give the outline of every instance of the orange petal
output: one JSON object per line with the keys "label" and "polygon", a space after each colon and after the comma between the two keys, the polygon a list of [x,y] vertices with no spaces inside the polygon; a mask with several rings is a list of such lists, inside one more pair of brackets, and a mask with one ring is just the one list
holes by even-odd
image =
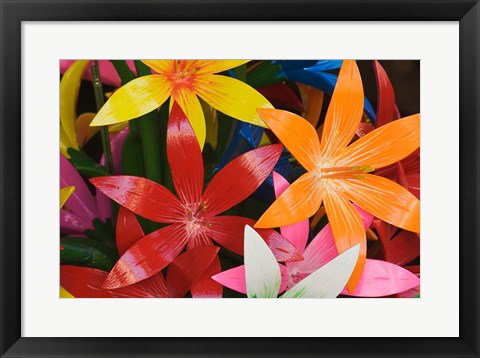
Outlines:
{"label": "orange petal", "polygon": [[297,83],[297,86],[299,90],[301,95],[302,101],[305,111],[303,117],[315,127],[318,123],[320,115],[323,105],[324,96],[324,92],[314,87],[305,84]]}
{"label": "orange petal", "polygon": [[315,168],[317,162],[320,154],[320,145],[317,134],[313,126],[303,118],[295,114],[282,110],[263,108],[265,109],[257,109],[257,111],[265,122],[279,139],[286,147],[290,152],[306,170],[311,171]]}
{"label": "orange petal", "polygon": [[340,179],[336,180],[337,184],[341,186],[345,195],[352,201],[364,210],[386,222],[403,229],[415,232],[420,232],[420,202],[415,196],[402,186],[388,179],[375,175],[365,174],[363,179],[350,179],[344,180]]}
{"label": "orange petal", "polygon": [[364,105],[364,96],[361,78],[357,65],[354,60],[345,60],[342,65],[330,104],[326,115],[322,137],[321,146],[323,155],[329,157],[338,150],[347,146],[352,139],[359,125],[362,118]]}
{"label": "orange petal", "polygon": [[80,115],[77,119],[75,123],[76,131],[76,135],[77,141],[80,147],[83,147],[100,129],[100,127],[90,127],[90,124],[94,117],[95,117],[96,113],[92,113],[88,112],[89,113],[84,113]]}
{"label": "orange petal", "polygon": [[296,223],[309,218],[319,209],[322,201],[323,188],[320,181],[316,180],[310,172],[303,175],[281,194],[277,199],[262,216],[253,227],[260,228],[270,228],[283,226]]}
{"label": "orange petal", "polygon": [[374,168],[380,168],[394,163],[406,157],[417,149],[420,145],[420,115],[416,114],[389,123],[365,135],[349,146],[342,155],[343,158],[336,164],[339,166],[370,166]]}
{"label": "orange petal", "polygon": [[353,293],[361,276],[366,260],[366,240],[365,229],[361,218],[354,206],[334,186],[330,185],[324,190],[324,203],[327,215],[332,231],[337,249],[340,254],[359,243],[360,245],[360,251],[357,263],[351,276],[347,284],[348,291]]}

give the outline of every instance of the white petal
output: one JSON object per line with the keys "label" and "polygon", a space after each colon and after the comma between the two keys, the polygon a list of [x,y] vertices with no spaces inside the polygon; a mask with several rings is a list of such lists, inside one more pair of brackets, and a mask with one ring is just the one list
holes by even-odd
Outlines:
{"label": "white petal", "polygon": [[281,277],[281,273],[277,262],[272,252],[260,235],[250,226],[246,225],[244,237],[244,255],[247,295],[250,298],[276,298],[280,287]]}

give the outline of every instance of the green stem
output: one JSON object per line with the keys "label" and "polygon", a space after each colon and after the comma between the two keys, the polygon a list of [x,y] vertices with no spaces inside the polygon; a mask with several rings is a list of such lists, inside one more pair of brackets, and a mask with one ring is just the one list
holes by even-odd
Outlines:
{"label": "green stem", "polygon": [[[101,81],[100,76],[98,61],[95,61],[95,65],[91,66],[92,79],[95,96],[97,111],[101,109],[105,102],[104,99],[104,95]],[[113,158],[111,150],[108,128],[107,126],[102,126],[101,131],[102,144],[104,152],[106,168],[108,172],[112,174],[114,171],[113,162]]]}
{"label": "green stem", "polygon": [[[155,110],[144,115],[137,120],[136,121],[141,140],[143,153],[146,177],[158,183],[162,183],[162,174],[161,161],[159,160],[160,148],[160,129],[158,112]],[[141,62],[136,60],[135,65],[138,76],[151,75],[150,68]]]}

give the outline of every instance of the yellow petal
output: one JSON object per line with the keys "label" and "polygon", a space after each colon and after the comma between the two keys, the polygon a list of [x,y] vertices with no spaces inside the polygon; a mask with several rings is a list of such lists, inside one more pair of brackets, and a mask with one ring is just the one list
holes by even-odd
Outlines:
{"label": "yellow petal", "polygon": [[210,74],[222,72],[239,66],[249,62],[251,60],[199,60],[194,64],[199,68],[198,73],[199,75],[206,74]]}
{"label": "yellow petal", "polygon": [[69,154],[67,152],[68,148],[74,147],[74,146],[66,134],[63,128],[64,127],[60,127],[60,151],[62,155],[68,159],[70,158]]}
{"label": "yellow petal", "polygon": [[61,286],[60,287],[60,298],[75,298],[75,297]]}
{"label": "yellow petal", "polygon": [[364,104],[364,97],[362,83],[359,71],[355,61],[349,60],[345,60],[342,65],[332,98],[328,108],[325,120],[321,143],[323,156],[330,157],[338,150],[346,147],[352,139],[360,123],[362,117]]}
{"label": "yellow petal", "polygon": [[157,75],[150,75],[137,78],[129,82],[125,85],[119,88],[108,100],[95,117],[91,124],[93,126],[109,125],[133,119],[139,117],[156,109],[170,96],[170,84],[164,77]]}
{"label": "yellow petal", "polygon": [[286,147],[290,152],[307,171],[312,171],[315,167],[319,160],[320,152],[320,144],[315,130],[311,124],[301,117],[288,111],[273,109],[259,109],[258,112],[265,122],[273,132]]}
{"label": "yellow petal", "polygon": [[417,149],[420,145],[420,115],[416,114],[408,117],[393,121],[365,135],[350,145],[345,151],[342,156],[343,157],[338,163],[339,166],[370,166],[374,168],[380,168],[394,163],[404,158]]}
{"label": "yellow petal", "polygon": [[77,142],[80,147],[82,147],[101,129],[98,127],[90,127],[90,124],[94,117],[95,117],[96,113],[82,113],[77,119],[75,124],[76,126],[76,134]]}
{"label": "yellow petal", "polygon": [[216,150],[218,143],[218,124],[217,111],[205,102],[202,99],[200,102],[202,107],[203,113],[205,117],[206,131],[206,142],[211,145],[212,149]]}
{"label": "yellow petal", "polygon": [[176,101],[180,106],[187,117],[196,135],[202,150],[204,145],[206,136],[206,130],[205,119],[202,107],[198,98],[194,93],[187,90],[179,90],[174,97],[171,98],[170,105],[170,111],[174,101]]}
{"label": "yellow petal", "polygon": [[160,74],[171,73],[174,69],[174,60],[142,60],[142,62],[148,66],[156,72]]}
{"label": "yellow petal", "polygon": [[324,194],[324,203],[327,215],[333,234],[337,249],[340,254],[344,252],[355,245],[360,244],[360,251],[357,263],[347,285],[349,292],[353,292],[361,276],[366,260],[366,238],[364,226],[361,218],[358,212],[348,200],[333,185],[329,184],[325,189]]}
{"label": "yellow petal", "polygon": [[365,174],[363,179],[351,179],[345,180],[339,179],[335,181],[343,188],[344,195],[364,210],[390,224],[403,229],[415,232],[420,232],[420,202],[415,196],[402,186],[388,179],[375,175]]}
{"label": "yellow petal", "polygon": [[254,227],[261,228],[270,228],[283,226],[293,224],[303,220],[307,219],[317,212],[322,202],[323,188],[320,181],[316,180],[314,176],[310,173],[305,173],[284,191],[268,209],[256,223]]}
{"label": "yellow petal", "polygon": [[70,186],[60,189],[60,210],[71,195],[72,195],[75,190],[75,187],[73,186]]}
{"label": "yellow petal", "polygon": [[264,132],[262,135],[261,140],[259,146],[259,147],[268,145],[272,144],[271,140],[270,139],[266,133]]}
{"label": "yellow petal", "polygon": [[109,126],[109,133],[115,133],[119,132],[127,126],[128,126],[128,122],[122,122],[120,123],[114,124]]}
{"label": "yellow petal", "polygon": [[320,116],[323,105],[324,92],[314,87],[305,84],[297,83],[297,86],[300,92],[303,106],[304,106],[305,110],[303,117],[315,127],[317,126]]}
{"label": "yellow petal", "polygon": [[81,61],[75,61],[64,74],[60,82],[60,121],[66,135],[69,139],[73,148],[78,149],[78,146],[76,141],[75,126],[75,121],[77,117],[76,110],[77,100],[83,74],[89,62],[88,60],[83,60]]}
{"label": "yellow petal", "polygon": [[266,127],[266,125],[257,112],[256,108],[273,108],[269,101],[257,91],[243,82],[229,77],[217,75],[206,75],[198,78],[196,84],[196,91],[199,96],[213,107],[231,117],[260,126]]}

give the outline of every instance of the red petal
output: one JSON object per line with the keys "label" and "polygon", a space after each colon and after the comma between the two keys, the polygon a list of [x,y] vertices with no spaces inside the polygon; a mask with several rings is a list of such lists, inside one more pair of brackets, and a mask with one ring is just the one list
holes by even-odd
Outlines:
{"label": "red petal", "polygon": [[210,215],[216,215],[223,212],[242,201],[252,194],[264,181],[272,171],[277,162],[282,150],[283,146],[277,144],[262,147],[248,152],[238,157],[232,161],[216,174],[206,189],[204,195],[204,199],[207,211]]}
{"label": "red petal", "polygon": [[303,112],[303,107],[302,103],[296,94],[287,84],[283,83],[268,85],[257,89],[257,91],[265,97],[273,104],[275,108],[282,108],[297,112]]}
{"label": "red petal", "polygon": [[402,266],[412,261],[417,258],[420,254],[420,241],[419,236],[415,233],[403,230],[391,240],[390,245],[390,256],[389,261],[395,264]]}
{"label": "red petal", "polygon": [[373,64],[377,85],[377,94],[378,98],[377,113],[377,119],[376,126],[377,128],[386,124],[390,122],[395,119],[395,96],[393,88],[388,76],[383,68],[378,61],[374,61]]}
{"label": "red petal", "polygon": [[108,276],[103,285],[104,288],[112,289],[130,285],[145,279],[155,274],[164,268],[177,257],[184,247],[187,241],[187,237],[185,231],[184,226],[180,224],[173,224],[151,233],[140,240],[126,251],[116,264]]}
{"label": "red petal", "polygon": [[153,221],[164,223],[168,223],[175,222],[179,217],[183,217],[185,211],[182,205],[174,195],[163,186],[145,178],[130,176],[103,176],[89,179],[95,186],[106,195],[116,202],[137,214]]}
{"label": "red petal", "polygon": [[192,296],[195,298],[221,298],[223,292],[222,285],[212,279],[211,277],[221,272],[221,267],[219,257],[215,256],[212,262],[197,282],[192,285],[191,290]]}
{"label": "red petal", "polygon": [[159,298],[166,297],[166,289],[163,274],[160,273],[140,283],[114,290],[107,290],[102,288],[102,284],[109,273],[97,269],[82,267],[62,265],[60,268],[60,281],[62,286],[76,298],[123,298],[127,297],[138,298]]}
{"label": "red petal", "polygon": [[[255,220],[238,216],[218,216],[210,219],[211,226],[208,235],[219,244],[236,253],[243,256],[244,252],[244,232],[246,224],[253,227]],[[278,261],[298,261],[303,259],[303,257],[293,244],[277,232],[271,229],[254,229],[260,234],[272,251]]]}
{"label": "red petal", "polygon": [[361,122],[363,123],[360,123],[358,128],[356,132],[356,134],[358,137],[362,137],[371,132],[375,129],[371,124],[365,123]]}
{"label": "red petal", "polygon": [[220,248],[212,246],[208,247],[202,247],[186,251],[186,252],[178,257],[170,264],[167,274],[166,282],[169,297],[184,297],[193,284],[201,278],[207,268],[209,268],[211,264],[217,256],[216,256]]}
{"label": "red petal", "polygon": [[200,202],[203,190],[204,172],[202,156],[200,146],[197,138],[188,119],[178,104],[175,102],[172,107],[168,123],[167,134],[167,153],[173,181],[177,194],[182,202],[191,204]]}
{"label": "red petal", "polygon": [[117,219],[116,228],[116,240],[117,248],[119,255],[123,255],[129,248],[139,240],[145,236],[143,231],[134,213],[128,210],[123,207],[120,207]]}

